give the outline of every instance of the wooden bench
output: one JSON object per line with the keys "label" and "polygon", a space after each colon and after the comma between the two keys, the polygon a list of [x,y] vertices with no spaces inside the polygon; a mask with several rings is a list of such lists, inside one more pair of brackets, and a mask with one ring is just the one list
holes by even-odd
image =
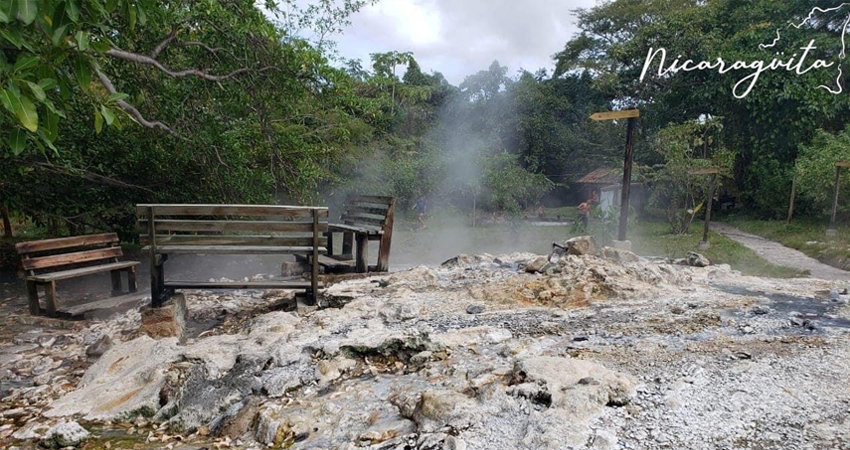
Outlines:
{"label": "wooden bench", "polygon": [[[17,253],[22,257],[22,266],[28,274],[26,278],[29,300],[29,310],[31,314],[37,315],[44,311],[48,316],[55,317],[57,313],[56,282],[69,279],[107,272],[111,272],[113,295],[121,291],[121,272],[127,272],[129,292],[136,292],[136,268],[141,263],[130,261],[120,262],[119,258],[123,255],[117,234],[111,233],[23,242],[16,244]],[[43,286],[46,294],[45,309],[40,308],[38,286]]]}
{"label": "wooden bench", "polygon": [[[393,229],[395,209],[395,201],[394,197],[351,195],[346,198],[339,223],[330,223],[328,234],[328,256],[319,260],[329,273],[343,273],[353,271],[360,273],[372,271],[385,272],[389,271],[389,260]],[[368,241],[380,241],[377,262],[373,267],[368,264]],[[334,233],[342,233],[342,251],[340,255],[334,256],[333,251]],[[356,255],[352,251],[352,246],[356,242]]]}
{"label": "wooden bench", "polygon": [[[150,255],[152,306],[159,307],[177,289],[304,289],[314,304],[318,299],[318,290],[321,286],[318,279],[319,268],[318,264],[319,256],[326,253],[327,240],[323,235],[328,229],[328,209],[310,207],[244,205],[198,205],[142,204],[136,206],[140,229],[147,232],[141,236],[141,241]],[[299,281],[225,282],[175,281],[165,280],[164,265],[170,254],[226,255],[299,255],[309,259],[312,268],[309,282]]]}

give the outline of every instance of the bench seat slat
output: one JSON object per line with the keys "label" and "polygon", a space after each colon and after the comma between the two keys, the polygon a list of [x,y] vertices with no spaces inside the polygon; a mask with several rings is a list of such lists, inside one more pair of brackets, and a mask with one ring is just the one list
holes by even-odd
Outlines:
{"label": "bench seat slat", "polygon": [[43,269],[66,265],[82,263],[119,257],[123,255],[121,247],[109,247],[107,248],[90,250],[52,255],[32,258],[26,258],[22,260],[22,265],[24,269],[29,270]]}
{"label": "bench seat slat", "polygon": [[[157,245],[234,245],[257,246],[310,246],[314,243],[312,235],[300,237],[294,236],[278,236],[272,235],[268,236],[250,235],[174,235],[156,235],[156,241]],[[147,234],[143,234],[139,236],[140,242],[143,246],[149,245],[149,238]],[[324,247],[327,243],[327,238],[319,238],[318,242],[320,246]]]}
{"label": "bench seat slat", "polygon": [[393,201],[393,197],[375,196],[353,195],[348,197],[348,203],[367,203],[379,205],[382,205],[386,207]]}
{"label": "bench seat slat", "polygon": [[[314,226],[312,222],[249,221],[232,220],[170,220],[156,219],[154,223],[156,231],[191,232],[285,232],[311,232]],[[140,229],[148,229],[148,220],[139,220]],[[325,231],[327,225],[321,222],[318,227],[321,231]]]}
{"label": "bench seat slat", "polygon": [[[246,282],[207,282],[185,281],[165,281],[165,288],[176,289],[196,289],[200,290],[209,289],[310,289],[312,284],[308,281],[268,281]],[[323,288],[323,283],[319,282],[319,287]]]}
{"label": "bench seat slat", "polygon": [[341,224],[333,223],[328,225],[331,231],[336,231],[347,232],[347,231],[366,234],[373,235],[379,235],[383,234],[383,230],[376,228],[368,227],[359,225]]}
{"label": "bench seat slat", "polygon": [[319,218],[328,217],[328,209],[323,207],[305,207],[270,205],[225,205],[203,204],[198,205],[186,204],[157,204],[153,205],[141,204],[136,207],[138,217],[147,217],[149,207],[154,207],[154,215],[159,216],[256,216],[263,217],[267,216],[295,218],[312,218],[313,210],[319,210]]}
{"label": "bench seat slat", "polygon": [[125,262],[121,262],[61,271],[26,277],[31,280],[38,282],[48,282],[79,277],[89,275],[125,269],[139,265],[139,262],[129,261]]}
{"label": "bench seat slat", "polygon": [[[157,245],[156,250],[156,254],[241,254],[248,255],[271,254],[304,254],[313,252],[313,247],[301,246],[278,247],[272,246],[247,246],[225,245]],[[326,247],[319,247],[319,253],[327,253]],[[144,247],[142,251],[150,251],[150,247]]]}
{"label": "bench seat slat", "polygon": [[114,244],[120,242],[116,233],[101,234],[49,239],[41,240],[37,241],[23,242],[16,244],[16,251],[21,255],[26,254],[40,252],[95,245]]}

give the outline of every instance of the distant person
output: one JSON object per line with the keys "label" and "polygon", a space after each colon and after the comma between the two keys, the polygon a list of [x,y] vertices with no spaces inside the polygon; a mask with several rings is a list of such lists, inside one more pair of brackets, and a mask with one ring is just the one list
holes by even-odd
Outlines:
{"label": "distant person", "polygon": [[579,214],[578,220],[584,230],[587,228],[589,220],[589,215],[592,207],[591,205],[592,199],[588,199],[588,200],[582,203],[578,206],[578,210]]}
{"label": "distant person", "polygon": [[537,217],[540,219],[545,219],[546,217],[546,209],[544,205],[542,204],[540,204],[537,210]]}
{"label": "distant person", "polygon": [[415,204],[413,209],[417,209],[418,223],[418,228],[423,229],[427,228],[426,222],[427,214],[427,203],[426,196],[422,194],[418,199]]}

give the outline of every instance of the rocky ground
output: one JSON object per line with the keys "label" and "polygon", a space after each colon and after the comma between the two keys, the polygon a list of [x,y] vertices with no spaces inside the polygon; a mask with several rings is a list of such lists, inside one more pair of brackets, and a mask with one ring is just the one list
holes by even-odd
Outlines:
{"label": "rocky ground", "polygon": [[[724,266],[695,267],[641,259],[630,253],[606,249],[599,256],[556,254],[551,261],[531,254],[460,256],[437,268],[421,267],[388,275],[334,284],[324,294],[325,309],[291,312],[280,310],[292,296],[286,292],[189,293],[190,333],[186,343],[140,335],[137,310],[99,321],[68,323],[5,313],[0,345],[0,445],[99,448],[498,449],[850,449],[850,423],[850,309],[840,281],[778,280],[744,277]],[[707,263],[695,256],[691,264]]]}

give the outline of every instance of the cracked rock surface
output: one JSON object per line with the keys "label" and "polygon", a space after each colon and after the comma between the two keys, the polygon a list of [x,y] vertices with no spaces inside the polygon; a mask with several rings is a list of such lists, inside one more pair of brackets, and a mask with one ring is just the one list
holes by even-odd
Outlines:
{"label": "cracked rock surface", "polygon": [[[850,358],[848,306],[829,291],[845,287],[833,281],[746,278],[724,266],[686,267],[603,249],[604,257],[565,254],[541,264],[536,254],[458,256],[439,268],[425,267],[332,285],[323,295],[328,308],[305,314],[272,310],[273,295],[243,291],[228,293],[193,292],[187,298],[190,320],[205,320],[218,309],[225,317],[180,345],[176,339],[155,340],[132,332],[139,325],[136,311],[62,333],[46,348],[41,338],[23,339],[0,348],[0,376],[21,381],[0,400],[0,441],[33,446],[58,422],[74,420],[94,431],[89,441],[102,439],[108,428],[143,434],[142,448],[197,448],[204,447],[328,449],[605,449],[846,448],[850,438]],[[108,341],[100,356],[86,354],[93,343]]]}

